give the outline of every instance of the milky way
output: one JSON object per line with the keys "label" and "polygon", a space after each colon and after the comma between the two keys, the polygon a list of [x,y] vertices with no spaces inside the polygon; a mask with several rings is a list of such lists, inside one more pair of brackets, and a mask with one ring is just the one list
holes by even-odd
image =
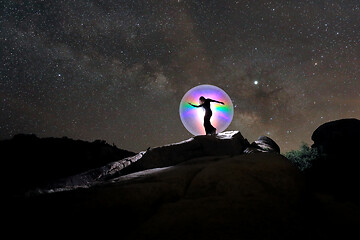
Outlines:
{"label": "milky way", "polygon": [[18,133],[33,133],[41,137],[67,137],[91,141],[101,139],[125,149],[137,151],[186,139],[191,136],[183,126],[179,116],[179,104],[182,97],[189,89],[201,84],[212,84],[225,90],[232,99],[234,106],[234,118],[228,130],[239,130],[250,142],[262,135],[270,136],[280,145],[282,152],[298,148],[302,142],[311,143],[311,134],[322,123],[336,119],[353,117],[360,118],[360,4],[358,0],[340,1],[323,0],[315,1],[187,1],[183,0],[123,1],[1,1],[1,25],[0,138],[9,138]]}

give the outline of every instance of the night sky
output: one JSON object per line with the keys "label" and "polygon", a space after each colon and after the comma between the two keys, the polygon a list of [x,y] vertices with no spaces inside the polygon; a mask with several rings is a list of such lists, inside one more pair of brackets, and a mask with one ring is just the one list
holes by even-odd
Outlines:
{"label": "night sky", "polygon": [[182,125],[179,115],[179,104],[184,94],[190,89],[200,84],[211,84],[219,87],[228,93],[234,104],[234,119],[227,130],[238,130],[251,142],[263,135],[269,136],[279,144],[282,152],[299,148],[302,142],[311,143],[311,134],[322,123],[341,118],[360,117],[360,0],[341,1],[327,0],[305,1],[231,1],[211,0],[203,1],[189,0],[117,1],[74,0],[70,1],[30,0],[19,1],[3,0],[1,4],[0,33],[1,48],[0,83],[0,139],[7,139],[18,133],[33,133],[40,137],[67,137],[89,141],[102,139],[121,148],[137,152],[148,148],[181,141],[192,137]]}

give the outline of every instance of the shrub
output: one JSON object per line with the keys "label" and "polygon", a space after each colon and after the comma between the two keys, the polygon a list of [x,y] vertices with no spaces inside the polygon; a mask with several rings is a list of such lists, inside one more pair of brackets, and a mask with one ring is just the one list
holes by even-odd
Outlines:
{"label": "shrub", "polygon": [[303,143],[300,148],[299,150],[293,150],[284,154],[284,156],[290,160],[293,163],[302,171],[306,170],[312,166],[312,162],[318,158],[319,158],[319,154],[317,150],[310,147],[305,143]]}

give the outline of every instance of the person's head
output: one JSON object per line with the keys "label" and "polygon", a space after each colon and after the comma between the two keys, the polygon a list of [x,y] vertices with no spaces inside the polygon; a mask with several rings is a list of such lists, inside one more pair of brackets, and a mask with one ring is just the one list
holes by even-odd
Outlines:
{"label": "person's head", "polygon": [[202,95],[199,99],[199,100],[202,105],[205,101],[205,99]]}

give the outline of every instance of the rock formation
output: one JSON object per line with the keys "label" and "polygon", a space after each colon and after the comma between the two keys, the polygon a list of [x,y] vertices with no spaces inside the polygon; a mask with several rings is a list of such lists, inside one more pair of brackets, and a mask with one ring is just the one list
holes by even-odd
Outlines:
{"label": "rock formation", "polygon": [[317,128],[314,132],[311,137],[314,143],[311,147],[317,149],[321,156],[320,158],[313,162],[313,165],[309,172],[311,182],[313,183],[312,186],[328,193],[334,194],[338,197],[345,199],[355,199],[360,202],[360,194],[358,190],[359,174],[360,163],[358,155],[358,148],[360,145],[360,120],[356,119],[341,119],[325,123]]}
{"label": "rock formation", "polygon": [[342,155],[355,150],[359,146],[360,126],[360,120],[353,118],[348,119],[342,119],[329,122],[323,124],[316,129],[310,138],[314,141],[313,148],[317,148],[321,154],[332,155]]}
{"label": "rock formation", "polygon": [[[76,213],[76,219],[81,219],[81,223],[91,224],[94,219],[100,219],[89,231],[100,228],[111,229],[110,225],[121,232],[121,239],[300,239],[304,236],[299,232],[301,228],[302,201],[304,186],[300,172],[283,156],[275,152],[263,152],[265,148],[250,154],[242,154],[251,145],[237,132],[226,132],[217,136],[198,136],[186,141],[149,150],[133,163],[119,171],[117,176],[113,174],[107,180],[87,188],[74,189],[67,191],[31,196],[27,201],[17,204],[27,210],[27,216],[35,214],[49,220],[54,216],[65,216]],[[137,166],[128,172],[122,171],[131,166]],[[263,138],[265,143],[270,139]],[[106,168],[110,173],[112,168]]]}
{"label": "rock formation", "polygon": [[273,152],[280,153],[280,147],[276,144],[277,143],[270,138],[271,137],[264,136],[260,136],[257,140],[252,143],[251,144],[248,148],[244,150],[244,153],[264,152]]}
{"label": "rock formation", "polygon": [[217,156],[233,156],[246,153],[265,152],[269,152],[280,153],[280,148],[271,138],[263,136],[251,144],[242,135],[239,131],[227,131],[214,136],[206,135],[197,136],[181,142],[153,148],[149,148],[147,151],[143,151],[133,156],[109,163],[102,167],[90,170],[61,180],[49,185],[46,189],[42,189],[37,191],[61,191],[81,187],[86,187],[113,179],[113,178],[149,169],[167,167],[176,165],[198,157]]}
{"label": "rock formation", "polygon": [[[266,239],[328,239],[333,238],[346,239],[358,232],[360,211],[359,205],[355,202],[341,199],[318,188],[308,188],[309,184],[314,184],[318,179],[313,178],[306,182],[304,175],[286,158],[280,154],[280,148],[272,139],[263,136],[250,144],[237,130],[212,136],[198,136],[182,142],[149,149],[137,154],[62,180],[46,189],[40,190],[45,194],[33,194],[13,198],[5,205],[12,213],[4,218],[22,231],[25,226],[36,230],[36,237],[44,230],[56,232],[76,233],[83,238],[100,234],[105,238],[115,236],[123,240],[138,239]],[[313,172],[319,175],[331,188],[337,183],[343,190],[347,186],[352,186],[346,191],[357,191],[357,185],[339,179],[335,167],[338,162],[342,163],[343,159],[336,158],[331,166],[331,175],[327,175],[317,170]],[[345,167],[342,174],[347,173]]]}

